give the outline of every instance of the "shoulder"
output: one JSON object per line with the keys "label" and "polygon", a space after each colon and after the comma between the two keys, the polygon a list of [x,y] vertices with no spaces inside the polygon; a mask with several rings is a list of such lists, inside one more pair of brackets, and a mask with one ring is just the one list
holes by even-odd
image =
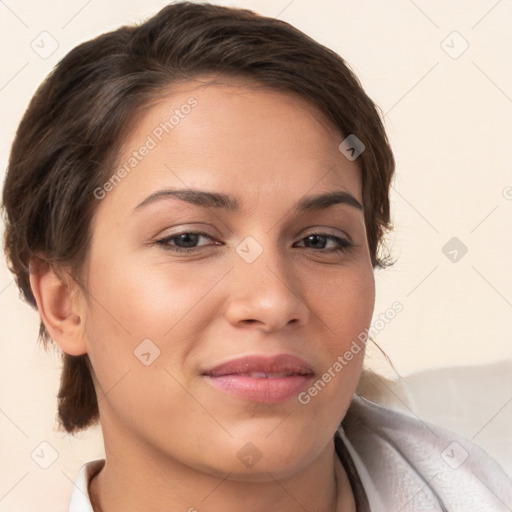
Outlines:
{"label": "shoulder", "polygon": [[355,396],[339,431],[353,459],[373,511],[398,510],[402,512],[413,511],[508,511],[512,510],[512,483],[502,469],[486,452],[470,441],[439,427],[410,416],[383,407],[361,397]]}

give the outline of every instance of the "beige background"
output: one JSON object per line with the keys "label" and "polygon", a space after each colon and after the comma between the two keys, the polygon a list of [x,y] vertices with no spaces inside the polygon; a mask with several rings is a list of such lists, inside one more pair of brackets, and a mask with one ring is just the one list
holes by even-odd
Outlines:
{"label": "beige background", "polygon": [[[398,164],[392,196],[395,231],[388,241],[398,261],[393,268],[377,272],[376,318],[398,300],[404,308],[375,338],[404,378],[402,387],[383,385],[380,400],[429,421],[435,421],[474,440],[489,451],[512,474],[512,348],[510,326],[512,307],[512,274],[510,267],[512,248],[512,60],[512,0],[442,1],[254,0],[241,0],[217,3],[245,7],[288,21],[342,55],[356,72],[369,95],[380,105]],[[103,455],[100,430],[95,429],[74,438],[54,430],[60,361],[57,353],[47,354],[37,345],[38,315],[22,302],[3,260],[0,266],[1,347],[0,370],[0,512],[65,511],[80,464]],[[167,2],[154,0],[77,0],[36,2],[25,0],[0,0],[0,119],[0,162],[3,173],[16,127],[33,92],[54,65],[76,44],[122,24],[137,22],[154,13]],[[389,378],[394,374],[377,350],[370,348],[367,364]],[[53,448],[59,458],[45,470],[30,457],[33,450],[50,458]],[[46,51],[59,44],[53,54],[39,56],[32,48],[44,37]],[[443,248],[454,236],[469,249],[464,256],[456,245]]]}

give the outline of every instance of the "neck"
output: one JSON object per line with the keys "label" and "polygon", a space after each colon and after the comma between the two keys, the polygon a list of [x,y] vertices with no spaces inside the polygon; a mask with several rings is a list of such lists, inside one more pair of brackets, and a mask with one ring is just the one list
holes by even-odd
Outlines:
{"label": "neck", "polygon": [[106,464],[88,486],[94,512],[133,512],[141,510],[148,512],[160,512],[165,509],[188,512],[232,512],[242,510],[246,512],[270,511],[289,512],[302,512],[307,509],[322,512],[355,511],[354,499],[346,473],[334,449],[334,442],[329,442],[321,454],[308,466],[285,478],[276,478],[269,472],[259,475],[259,481],[241,481],[232,473],[216,476],[210,472],[195,469],[153,452],[146,447],[120,442],[118,445],[136,447],[129,453],[121,449],[110,449],[106,439]]}

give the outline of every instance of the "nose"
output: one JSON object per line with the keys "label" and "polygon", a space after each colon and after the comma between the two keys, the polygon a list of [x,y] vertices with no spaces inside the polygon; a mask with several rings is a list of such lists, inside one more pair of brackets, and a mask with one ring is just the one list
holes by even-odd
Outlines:
{"label": "nose", "polygon": [[229,301],[225,316],[233,326],[240,327],[253,326],[266,333],[275,332],[288,326],[293,327],[304,325],[308,322],[310,311],[300,294],[300,285],[290,265],[287,266],[277,251],[272,251],[265,250],[253,263],[248,263],[239,257],[236,262],[234,271],[230,273],[231,283]]}

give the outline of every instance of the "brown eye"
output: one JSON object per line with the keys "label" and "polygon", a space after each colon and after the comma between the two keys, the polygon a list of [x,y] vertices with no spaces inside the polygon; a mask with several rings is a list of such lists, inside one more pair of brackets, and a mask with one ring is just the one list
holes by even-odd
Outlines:
{"label": "brown eye", "polygon": [[158,240],[156,242],[157,244],[162,246],[168,250],[173,250],[177,252],[182,251],[192,251],[192,250],[211,245],[218,245],[219,243],[214,241],[214,243],[205,243],[199,244],[200,240],[203,239],[213,240],[213,238],[206,233],[198,232],[186,232],[174,234]]}
{"label": "brown eye", "polygon": [[[333,235],[315,234],[311,234],[301,240],[299,244],[303,243],[302,247],[318,250],[325,250],[326,252],[335,251],[343,251],[347,249],[352,245],[349,241]],[[332,246],[328,247],[329,243]]]}
{"label": "brown eye", "polygon": [[195,233],[184,233],[173,237],[175,245],[179,247],[185,248],[189,248],[197,246],[199,240],[202,235]]}

